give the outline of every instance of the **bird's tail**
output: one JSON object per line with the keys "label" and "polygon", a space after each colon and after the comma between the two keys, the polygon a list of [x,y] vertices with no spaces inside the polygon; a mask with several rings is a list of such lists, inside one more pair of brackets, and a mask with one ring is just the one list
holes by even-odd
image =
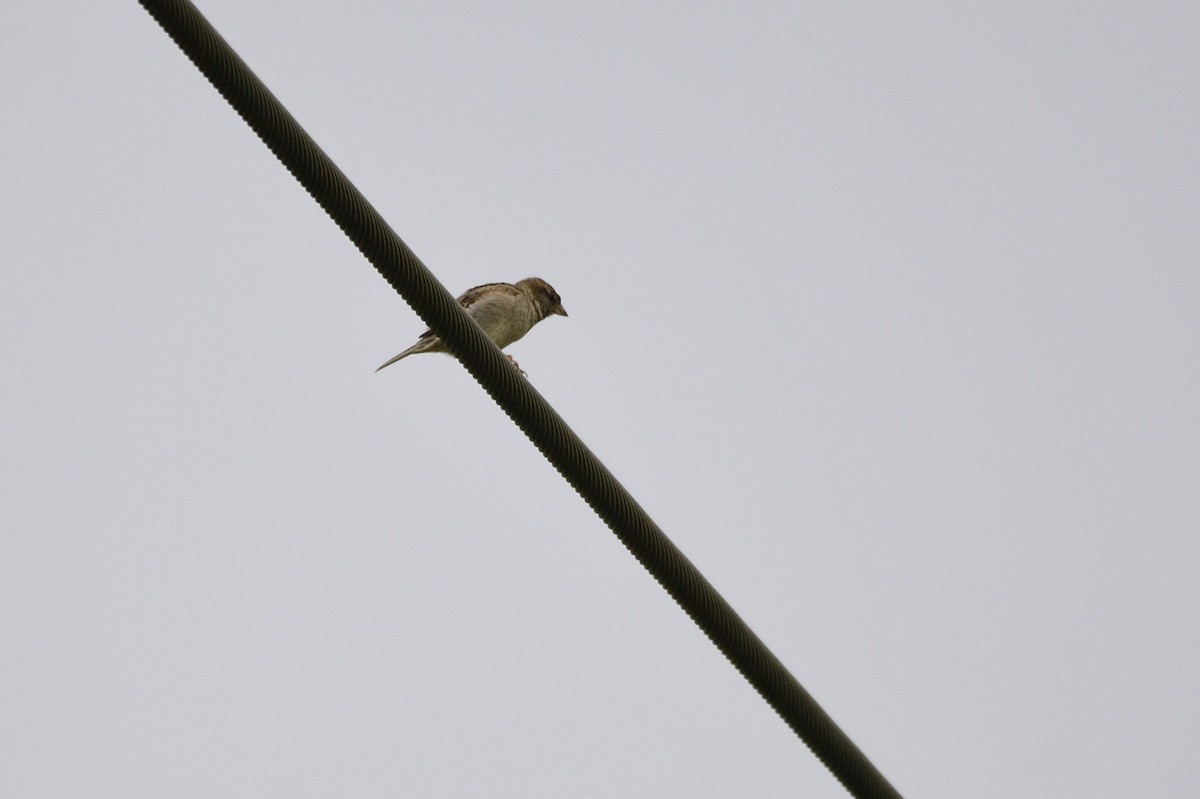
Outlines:
{"label": "bird's tail", "polygon": [[388,366],[389,366],[406,357],[414,352],[415,348],[410,347],[410,348],[396,355],[379,366],[375,371],[377,372]]}
{"label": "bird's tail", "polygon": [[412,354],[447,352],[439,337],[433,335],[431,331],[428,331],[420,337],[416,343],[387,361],[377,368],[376,372]]}

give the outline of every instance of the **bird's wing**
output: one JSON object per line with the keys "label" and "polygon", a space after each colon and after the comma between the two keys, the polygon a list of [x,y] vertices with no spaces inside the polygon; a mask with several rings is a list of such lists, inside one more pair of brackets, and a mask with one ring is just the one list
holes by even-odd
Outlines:
{"label": "bird's wing", "polygon": [[[498,299],[503,296],[510,297],[521,297],[521,292],[514,285],[502,282],[479,285],[469,289],[456,299],[465,309],[469,309],[482,299],[487,298]],[[434,335],[432,329],[428,329],[420,335],[419,339],[425,339]]]}
{"label": "bird's wing", "polygon": [[470,288],[458,298],[458,302],[465,308],[469,308],[481,299],[488,296],[496,297],[507,295],[513,297],[520,297],[522,292],[513,285],[508,283],[490,283]]}

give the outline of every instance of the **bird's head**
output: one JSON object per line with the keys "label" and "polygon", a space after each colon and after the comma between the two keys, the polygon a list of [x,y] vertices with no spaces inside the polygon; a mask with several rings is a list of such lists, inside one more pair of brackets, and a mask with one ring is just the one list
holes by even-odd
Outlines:
{"label": "bird's head", "polygon": [[519,281],[517,285],[528,293],[539,310],[542,319],[553,315],[569,316],[562,305],[561,298],[552,286],[540,278],[532,277]]}

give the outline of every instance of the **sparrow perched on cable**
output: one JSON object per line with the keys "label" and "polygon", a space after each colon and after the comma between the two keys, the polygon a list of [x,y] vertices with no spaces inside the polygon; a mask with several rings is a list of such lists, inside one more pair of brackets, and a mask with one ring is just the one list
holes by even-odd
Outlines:
{"label": "sparrow perched on cable", "polygon": [[[557,293],[545,280],[533,277],[524,279],[514,284],[504,283],[485,284],[470,289],[458,297],[458,301],[494,343],[502,349],[523,337],[536,324],[551,315],[568,316]],[[448,352],[443,342],[432,330],[426,330],[415,344],[382,364],[376,372],[410,355],[424,353]],[[511,356],[506,356],[517,366]]]}

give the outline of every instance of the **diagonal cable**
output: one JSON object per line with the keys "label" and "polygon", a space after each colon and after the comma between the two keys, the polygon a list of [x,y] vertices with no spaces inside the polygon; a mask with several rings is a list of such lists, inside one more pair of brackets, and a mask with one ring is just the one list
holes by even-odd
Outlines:
{"label": "diagonal cable", "polygon": [[407,303],[444,341],[448,348],[606,524],[854,797],[897,797],[901,796],[637,503],[536,390],[517,371],[446,290],[192,4],[186,0],[138,0]]}

